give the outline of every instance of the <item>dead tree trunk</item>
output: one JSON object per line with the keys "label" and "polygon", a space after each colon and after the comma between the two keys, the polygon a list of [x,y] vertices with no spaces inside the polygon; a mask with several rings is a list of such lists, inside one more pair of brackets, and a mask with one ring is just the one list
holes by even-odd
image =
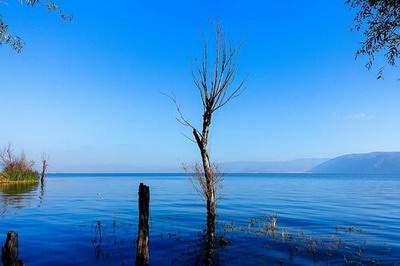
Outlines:
{"label": "dead tree trunk", "polygon": [[202,168],[199,172],[195,166],[195,174],[199,181],[202,194],[206,200],[207,214],[207,237],[211,253],[215,241],[216,223],[216,193],[218,182],[221,181],[214,165],[211,166],[208,148],[208,138],[214,112],[218,110],[235,98],[239,96],[243,86],[244,80],[240,82],[232,89],[237,70],[237,66],[238,48],[231,47],[225,40],[222,29],[218,23],[216,26],[215,53],[214,65],[209,65],[208,47],[204,43],[202,60],[192,70],[192,75],[195,86],[198,89],[203,111],[202,122],[202,127],[199,131],[183,114],[174,96],[170,97],[176,106],[178,114],[177,120],[183,125],[192,129],[195,140],[192,140],[198,145],[202,160]]}
{"label": "dead tree trunk", "polygon": [[21,260],[18,260],[18,234],[15,232],[11,231],[7,233],[7,235],[6,240],[2,249],[2,262],[4,266],[19,266],[24,264]]}
{"label": "dead tree trunk", "polygon": [[139,187],[139,202],[138,200],[139,214],[138,229],[137,242],[136,265],[138,266],[149,265],[149,246],[148,248],[149,242],[149,204],[150,196],[149,187],[141,183]]}
{"label": "dead tree trunk", "polygon": [[203,117],[203,129],[202,134],[203,138],[200,137],[197,130],[193,130],[193,134],[195,138],[199,148],[201,154],[202,162],[206,183],[206,193],[204,193],[206,198],[207,216],[207,236],[209,244],[212,248],[215,240],[216,214],[216,205],[215,184],[216,180],[212,169],[208,152],[207,148],[208,140],[208,136],[209,128],[211,120],[211,113],[206,113]]}
{"label": "dead tree trunk", "polygon": [[47,166],[48,168],[47,160],[45,159],[43,159],[42,164],[41,180],[41,182],[42,186],[44,183],[44,179],[47,173]]}

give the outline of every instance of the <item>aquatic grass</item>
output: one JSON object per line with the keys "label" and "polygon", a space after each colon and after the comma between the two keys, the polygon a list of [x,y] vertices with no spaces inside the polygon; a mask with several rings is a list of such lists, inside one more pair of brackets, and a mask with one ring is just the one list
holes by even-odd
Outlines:
{"label": "aquatic grass", "polygon": [[233,222],[228,222],[230,223],[225,223],[223,226],[223,231],[226,232],[236,232],[240,230],[240,227],[236,226]]}
{"label": "aquatic grass", "polygon": [[269,228],[271,231],[275,231],[277,228],[277,215],[275,214],[271,216],[270,219]]}
{"label": "aquatic grass", "polygon": [[3,149],[3,150],[0,154],[0,162],[3,167],[2,171],[0,174],[0,182],[39,182],[39,173],[33,168],[34,162],[27,159],[24,153],[22,153],[19,155],[15,155],[10,145]]}
{"label": "aquatic grass", "polygon": [[8,181],[15,182],[38,182],[39,180],[39,175],[37,171],[31,170],[11,169],[6,169],[8,170],[4,170],[1,174],[0,181],[6,182]]}
{"label": "aquatic grass", "polygon": [[359,234],[363,233],[363,230],[354,226],[347,226],[345,227],[341,226],[336,226],[336,231],[338,232],[340,231],[350,233],[361,233]]}
{"label": "aquatic grass", "polygon": [[260,240],[264,239],[263,246],[268,249],[279,250],[287,250],[289,254],[289,258],[297,257],[312,257],[314,262],[324,262],[341,263],[345,265],[361,265],[378,263],[375,258],[368,256],[366,250],[368,247],[367,242],[359,243],[353,241],[354,233],[366,233],[365,231],[354,226],[339,226],[333,227],[333,233],[326,235],[317,235],[306,233],[302,230],[290,231],[289,228],[278,226],[278,215],[274,214],[265,218],[251,218],[242,226],[238,225],[231,221],[223,225],[224,232],[228,235],[223,238],[229,238],[229,244],[234,246],[236,239],[244,237],[246,238],[251,237]]}

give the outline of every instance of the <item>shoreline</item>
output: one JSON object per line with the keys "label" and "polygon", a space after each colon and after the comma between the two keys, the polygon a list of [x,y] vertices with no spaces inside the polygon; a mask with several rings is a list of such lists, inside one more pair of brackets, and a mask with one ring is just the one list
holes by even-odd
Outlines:
{"label": "shoreline", "polygon": [[39,180],[7,180],[3,178],[0,178],[0,185],[7,184],[30,184],[39,183]]}

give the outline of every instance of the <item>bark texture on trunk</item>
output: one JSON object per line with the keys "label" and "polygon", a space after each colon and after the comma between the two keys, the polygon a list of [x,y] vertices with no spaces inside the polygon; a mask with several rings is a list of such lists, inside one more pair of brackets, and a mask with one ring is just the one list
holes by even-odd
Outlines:
{"label": "bark texture on trunk", "polygon": [[212,112],[207,110],[206,110],[203,116],[203,125],[201,137],[197,130],[193,129],[193,134],[201,154],[203,168],[206,181],[206,190],[205,194],[206,198],[207,216],[207,233],[208,243],[212,248],[214,244],[215,240],[216,214],[216,210],[215,179],[214,174],[212,168],[208,151],[208,141],[209,129],[211,124]]}
{"label": "bark texture on trunk", "polygon": [[18,259],[18,234],[15,232],[11,231],[7,233],[7,235],[6,240],[2,249],[2,262],[4,266],[17,266],[24,265],[22,261]]}
{"label": "bark texture on trunk", "polygon": [[47,161],[45,160],[42,161],[42,167],[41,178],[41,182],[42,186],[44,183],[44,179],[46,175],[47,171],[47,166],[48,168]]}
{"label": "bark texture on trunk", "polygon": [[139,199],[138,203],[139,211],[139,218],[138,227],[137,244],[136,265],[138,266],[149,265],[149,246],[148,248],[149,242],[149,206],[150,194],[149,187],[141,183],[139,187]]}

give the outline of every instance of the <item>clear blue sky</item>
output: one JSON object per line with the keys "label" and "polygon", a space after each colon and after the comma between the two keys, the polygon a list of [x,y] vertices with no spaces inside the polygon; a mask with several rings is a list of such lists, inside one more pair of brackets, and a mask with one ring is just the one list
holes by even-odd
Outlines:
{"label": "clear blue sky", "polygon": [[221,1],[85,1],[72,0],[59,2],[67,12],[75,16],[71,23],[62,22],[53,14],[41,8],[25,8],[15,2],[0,6],[0,12],[10,24],[10,30],[24,37],[26,45],[22,54],[17,54],[8,47],[0,47],[0,73],[1,125],[0,144],[12,143],[17,150],[23,150],[34,159],[39,159],[42,152],[49,153],[53,171],[138,171],[176,166],[183,162],[192,162],[198,158],[197,148],[180,134],[190,132],[176,123],[174,105],[159,92],[174,92],[188,117],[195,122],[200,122],[200,108],[198,95],[192,84],[189,68],[190,60],[199,56],[202,31],[212,38],[212,21],[218,18],[222,23],[228,39],[243,45],[240,57],[240,77],[248,76],[247,89],[241,96],[216,115],[212,130],[211,150],[213,159],[219,161],[249,161],[282,160],[310,157],[331,157],[345,153],[400,150],[400,85],[394,73],[387,71],[384,80],[376,81],[376,72],[364,69],[364,59],[355,61],[354,52],[360,40],[360,34],[351,31],[353,13],[343,0],[315,1]]}

